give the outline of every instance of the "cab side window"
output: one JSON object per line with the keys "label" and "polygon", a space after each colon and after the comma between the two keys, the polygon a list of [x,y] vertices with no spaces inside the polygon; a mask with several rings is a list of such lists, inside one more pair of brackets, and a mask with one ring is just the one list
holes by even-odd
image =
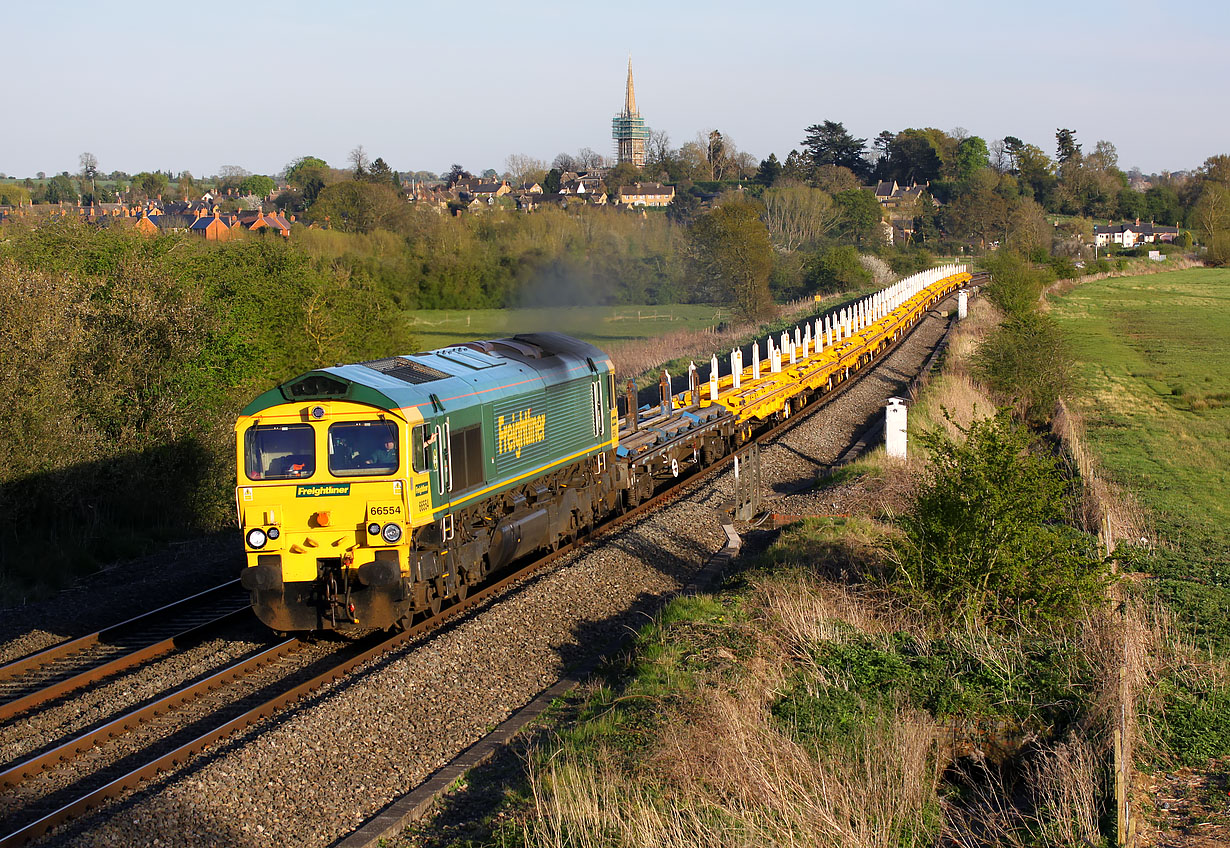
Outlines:
{"label": "cab side window", "polygon": [[413,471],[420,473],[426,473],[431,470],[434,464],[433,459],[433,447],[434,441],[431,436],[434,432],[427,423],[415,427],[412,431],[412,443],[411,447]]}

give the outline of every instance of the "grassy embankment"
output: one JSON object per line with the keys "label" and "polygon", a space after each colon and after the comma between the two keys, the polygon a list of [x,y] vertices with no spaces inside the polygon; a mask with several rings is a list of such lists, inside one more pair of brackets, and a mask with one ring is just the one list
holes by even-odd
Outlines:
{"label": "grassy embankment", "polygon": [[1084,420],[1087,441],[1104,473],[1130,503],[1112,532],[1121,539],[1143,533],[1148,543],[1134,567],[1153,578],[1139,582],[1139,594],[1160,598],[1175,629],[1156,657],[1155,688],[1144,709],[1165,764],[1170,756],[1187,765],[1205,766],[1211,758],[1230,756],[1230,618],[1230,496],[1230,308],[1230,271],[1194,268],[1179,272],[1087,282],[1053,301],[1052,314],[1070,334],[1085,392],[1076,405]]}
{"label": "grassy embankment", "polygon": [[[960,844],[1100,844],[1106,793],[1103,728],[1116,666],[1107,607],[1086,594],[1083,614],[1061,620],[1037,616],[1046,601],[1031,610],[985,604],[982,615],[950,616],[923,602],[920,594],[894,579],[893,549],[906,537],[896,522],[926,479],[924,455],[901,466],[878,451],[823,484],[851,519],[812,519],[784,531],[764,551],[741,558],[738,573],[718,592],[672,601],[598,679],[573,696],[526,746],[523,768],[500,773],[501,791],[492,791],[486,775],[473,775],[474,794],[463,789],[447,802],[438,818],[405,839],[412,845],[734,845],[921,846],[947,840]],[[972,319],[957,332],[943,373],[911,413],[918,425],[965,426],[993,411],[995,403],[969,378],[969,353],[999,318],[989,303],[977,301]],[[999,452],[1000,471],[1010,469],[1020,447]],[[480,825],[471,820],[487,804]]]}

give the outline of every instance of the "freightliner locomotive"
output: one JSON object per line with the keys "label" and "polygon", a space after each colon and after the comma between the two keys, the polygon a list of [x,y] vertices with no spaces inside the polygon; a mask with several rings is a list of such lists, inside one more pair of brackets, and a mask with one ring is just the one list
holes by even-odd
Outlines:
{"label": "freightliner locomotive", "polygon": [[742,351],[734,351],[725,376],[714,357],[708,382],[691,372],[687,391],[673,395],[666,378],[660,404],[618,415],[612,361],[593,345],[553,332],[474,342],[423,353],[310,371],[263,393],[238,418],[236,503],[248,560],[241,579],[261,620],[279,632],[404,627],[418,614],[433,613],[518,557],[561,545],[617,510],[650,498],[658,482],[713,462],[755,436],[756,431],[829,392],[906,335],[928,309],[972,279],[963,267],[953,266],[924,272],[766,343],[764,359],[758,341],[745,368]]}

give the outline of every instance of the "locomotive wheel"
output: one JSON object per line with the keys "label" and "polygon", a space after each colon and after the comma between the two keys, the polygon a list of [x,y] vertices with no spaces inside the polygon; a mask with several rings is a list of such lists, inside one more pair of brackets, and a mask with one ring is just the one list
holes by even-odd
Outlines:
{"label": "locomotive wheel", "polygon": [[428,591],[430,592],[430,599],[428,605],[428,609],[432,616],[438,615],[442,608],[442,596],[431,586]]}
{"label": "locomotive wheel", "polygon": [[464,601],[468,595],[469,584],[463,580],[458,582],[456,594],[456,599],[458,603]]}

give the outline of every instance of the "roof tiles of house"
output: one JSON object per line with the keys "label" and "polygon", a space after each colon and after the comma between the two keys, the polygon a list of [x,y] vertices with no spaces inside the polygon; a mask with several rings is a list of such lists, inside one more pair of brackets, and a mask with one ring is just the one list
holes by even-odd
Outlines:
{"label": "roof tiles of house", "polygon": [[1150,223],[1130,223],[1125,223],[1109,225],[1096,225],[1093,233],[1112,235],[1130,231],[1137,234],[1144,235],[1178,233],[1178,228]]}
{"label": "roof tiles of house", "polygon": [[634,185],[630,185],[620,186],[619,191],[620,195],[672,195],[676,192],[674,186],[660,184],[661,183],[638,183]]}
{"label": "roof tiles of house", "polygon": [[227,222],[220,217],[211,216],[203,216],[196,218],[188,228],[191,230],[202,230],[206,229],[211,225],[216,222],[221,224],[229,229]]}

